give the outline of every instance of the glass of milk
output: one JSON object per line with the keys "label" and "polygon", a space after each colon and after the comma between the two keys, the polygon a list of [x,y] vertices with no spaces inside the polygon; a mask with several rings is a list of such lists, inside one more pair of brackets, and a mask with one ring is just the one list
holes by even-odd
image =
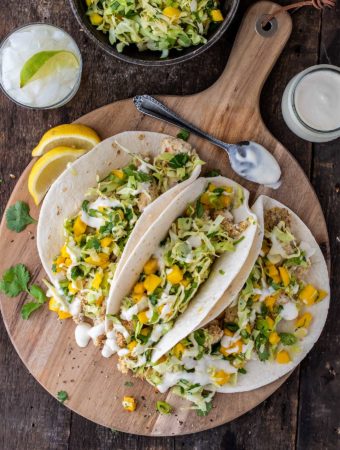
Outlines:
{"label": "glass of milk", "polygon": [[284,119],[288,127],[298,136],[310,142],[327,142],[340,137],[340,67],[326,64],[312,66],[298,74],[290,81],[285,90],[282,101],[282,111]]}
{"label": "glass of milk", "polygon": [[[0,47],[0,85],[5,94],[13,101],[22,106],[38,109],[50,109],[60,107],[69,101],[76,93],[80,84],[82,69],[82,60],[78,46],[70,35],[58,27],[40,23],[34,23],[18,28],[5,38]],[[58,66],[57,69],[48,74],[33,81],[28,82],[24,87],[20,87],[20,72],[26,61],[38,52],[45,51],[58,51],[72,52],[78,61],[77,67],[66,67]]]}

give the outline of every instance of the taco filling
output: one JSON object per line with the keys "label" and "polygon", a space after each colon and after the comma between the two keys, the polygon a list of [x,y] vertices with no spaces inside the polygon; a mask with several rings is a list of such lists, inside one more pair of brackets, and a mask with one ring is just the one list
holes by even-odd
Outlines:
{"label": "taco filling", "polygon": [[143,376],[162,393],[172,387],[173,392],[191,401],[200,414],[207,414],[211,408],[211,401],[214,393],[227,384],[237,384],[239,376],[246,376],[248,363],[252,360],[277,364],[289,364],[300,351],[300,347],[313,321],[313,315],[309,308],[327,297],[328,293],[308,283],[308,272],[311,265],[310,258],[314,251],[302,241],[298,243],[290,228],[290,214],[286,209],[274,207],[265,213],[265,232],[262,250],[248,279],[233,305],[227,309],[223,316],[203,328],[197,330],[178,343],[157,363],[143,372]]}
{"label": "taco filling", "polygon": [[196,167],[202,164],[198,156],[188,143],[174,138],[166,138],[162,143],[161,153],[153,159],[135,154],[131,154],[132,160],[130,164],[118,170],[112,170],[104,179],[98,180],[97,186],[88,191],[82,205],[81,209],[75,216],[67,218],[64,223],[65,243],[54,260],[52,269],[58,280],[55,287],[48,283],[50,300],[49,307],[52,311],[56,311],[61,319],[72,317],[77,322],[89,321],[96,324],[104,322],[106,300],[117,263],[122,254],[126,243],[138,219],[147,206],[160,195],[175,185],[189,178]]}
{"label": "taco filling", "polygon": [[[229,186],[217,187],[210,183],[207,188],[194,203],[188,205],[185,211],[172,225],[168,233],[144,268],[130,294],[123,299],[119,314],[111,316],[112,330],[108,331],[104,351],[106,357],[117,351],[119,356],[119,368],[123,373],[130,369],[138,376],[148,373],[152,366],[151,357],[154,347],[160,340],[174,325],[177,318],[183,313],[211,273],[214,262],[223,254],[235,251],[237,245],[243,238],[242,234],[249,225],[248,219],[235,224],[232,212],[242,200],[242,190]],[[223,277],[227,275],[221,270],[216,276]]]}

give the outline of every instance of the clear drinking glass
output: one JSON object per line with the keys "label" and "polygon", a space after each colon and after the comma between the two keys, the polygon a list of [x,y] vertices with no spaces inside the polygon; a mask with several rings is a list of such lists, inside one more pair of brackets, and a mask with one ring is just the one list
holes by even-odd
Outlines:
{"label": "clear drinking glass", "polygon": [[[0,48],[0,85],[4,93],[13,101],[21,106],[36,109],[51,109],[60,107],[70,101],[79,88],[82,72],[82,60],[80,50],[72,37],[59,27],[41,23],[33,23],[17,28],[2,41]],[[47,76],[30,82],[20,89],[20,72],[25,62],[36,53],[43,51],[55,51],[57,50],[65,50],[73,53],[78,60],[79,66],[71,68],[60,68]]]}

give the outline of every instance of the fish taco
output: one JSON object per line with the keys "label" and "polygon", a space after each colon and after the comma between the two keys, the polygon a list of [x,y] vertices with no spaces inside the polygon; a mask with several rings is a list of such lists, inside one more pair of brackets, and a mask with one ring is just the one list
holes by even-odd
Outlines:
{"label": "fish taco", "polygon": [[110,293],[110,286],[115,274],[121,271],[127,256],[130,254],[148,228],[169,205],[179,192],[199,176],[200,168],[203,163],[191,145],[182,140],[158,133],[144,132],[125,132],[107,139],[74,163],[57,179],[50,189],[43,203],[39,218],[37,244],[43,266],[51,281],[47,283],[50,309],[57,312],[60,319],[71,317],[78,323],[86,321],[99,327],[94,334],[95,344],[104,332],[104,322],[107,299]]}
{"label": "fish taco", "polygon": [[238,294],[232,294],[233,299],[221,314],[221,305],[211,311],[200,327],[178,342],[158,361],[142,375],[162,393],[171,388],[172,392],[192,402],[192,408],[197,410],[202,414],[207,414],[211,408],[211,400],[216,392],[227,393],[241,392],[256,389],[275,381],[295,368],[312,348],[319,337],[326,320],[329,306],[329,280],[326,262],[318,245],[310,231],[297,215],[277,201],[265,196],[260,196],[252,208],[256,214],[263,232],[262,245],[252,269],[243,287]]}

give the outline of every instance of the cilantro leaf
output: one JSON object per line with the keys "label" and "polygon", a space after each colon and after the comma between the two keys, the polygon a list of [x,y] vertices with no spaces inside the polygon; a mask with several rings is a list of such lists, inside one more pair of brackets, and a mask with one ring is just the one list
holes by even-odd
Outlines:
{"label": "cilantro leaf", "polygon": [[203,329],[199,329],[194,332],[194,338],[196,341],[198,345],[203,346],[205,342],[205,333]]}
{"label": "cilantro leaf", "polygon": [[34,302],[29,302],[24,305],[21,310],[21,317],[25,320],[27,320],[30,316],[32,312],[38,309],[42,306],[42,303]]}
{"label": "cilantro leaf", "polygon": [[29,212],[29,208],[28,204],[22,201],[17,201],[16,203],[8,208],[6,212],[6,222],[7,228],[13,231],[18,233],[24,230],[29,224],[38,222],[30,216]]}
{"label": "cilantro leaf", "polygon": [[57,394],[57,399],[63,404],[67,399],[68,401],[68,393],[65,391],[59,391]]}
{"label": "cilantro leaf", "polygon": [[184,167],[189,160],[189,155],[186,153],[178,153],[169,161],[169,165],[170,167],[175,169]]}
{"label": "cilantro leaf", "polygon": [[29,293],[35,298],[40,305],[46,302],[46,295],[42,288],[38,286],[33,284],[34,285],[31,285],[29,289]]}
{"label": "cilantro leaf", "polygon": [[297,339],[295,335],[290,333],[285,333],[283,332],[279,334],[282,344],[287,345],[292,345],[296,343],[298,339]]}
{"label": "cilantro leaf", "polygon": [[25,265],[21,264],[16,264],[18,265],[13,266],[6,271],[3,275],[2,279],[0,281],[0,290],[5,294],[10,297],[15,297],[22,292],[27,291],[27,285],[30,279],[30,275]]}
{"label": "cilantro leaf", "polygon": [[198,200],[197,201],[195,207],[195,213],[198,218],[201,218],[203,216],[204,212],[204,208],[202,203]]}
{"label": "cilantro leaf", "polygon": [[181,139],[185,141],[187,141],[188,140],[190,136],[190,132],[189,131],[185,129],[181,129],[177,135],[177,138]]}
{"label": "cilantro leaf", "polygon": [[213,177],[220,176],[221,174],[220,170],[216,169],[214,169],[212,170],[205,175],[207,177]]}
{"label": "cilantro leaf", "polygon": [[128,387],[132,387],[134,384],[134,383],[130,381],[127,381],[123,384]]}

